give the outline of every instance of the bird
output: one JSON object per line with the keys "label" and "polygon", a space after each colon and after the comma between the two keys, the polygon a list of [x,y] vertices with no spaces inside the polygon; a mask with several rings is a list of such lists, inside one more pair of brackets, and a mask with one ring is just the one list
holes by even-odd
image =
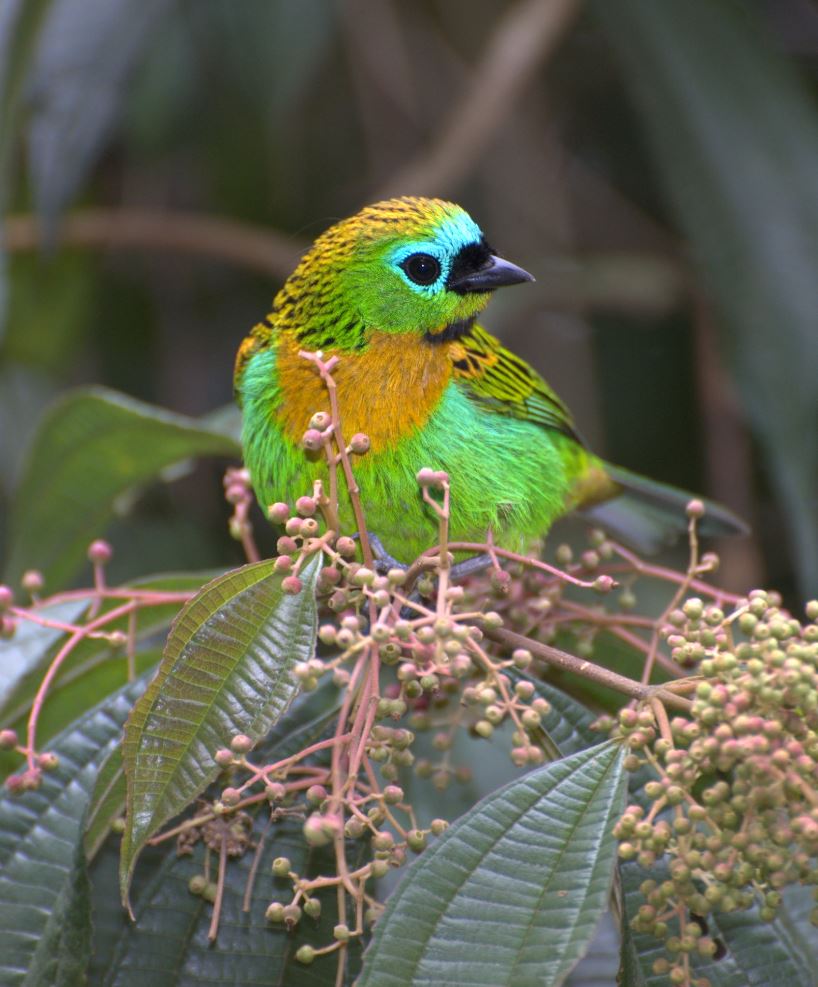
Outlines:
{"label": "bird", "polygon": [[[327,228],[307,251],[275,297],[269,314],[251,330],[238,349],[234,375],[235,393],[241,409],[244,459],[261,508],[311,493],[315,479],[328,480],[325,454],[306,452],[301,442],[314,413],[328,409],[327,390],[314,365],[299,354],[308,351],[339,358],[332,372],[344,437],[363,432],[369,439],[369,451],[353,463],[367,528],[388,558],[409,562],[438,542],[438,518],[422,496],[416,474],[425,468],[448,473],[450,488],[449,538],[453,542],[486,543],[518,552],[542,541],[555,520],[574,511],[639,551],[653,553],[687,531],[689,493],[604,461],[588,448],[566,406],[540,374],[487,331],[478,320],[496,289],[533,281],[533,276],[495,251],[466,209],[443,199],[403,196],[375,203]],[[743,523],[724,507],[705,501],[702,534],[721,535],[745,531]],[[340,484],[339,511],[342,528],[355,529],[351,505]]]}

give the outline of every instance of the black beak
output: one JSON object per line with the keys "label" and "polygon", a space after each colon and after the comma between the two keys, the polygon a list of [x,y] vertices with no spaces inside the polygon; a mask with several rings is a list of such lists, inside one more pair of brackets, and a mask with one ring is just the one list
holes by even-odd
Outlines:
{"label": "black beak", "polygon": [[499,287],[534,281],[534,277],[522,268],[495,255],[490,255],[488,263],[479,269],[463,273],[449,281],[448,288],[456,293],[463,294],[470,292],[490,292]]}

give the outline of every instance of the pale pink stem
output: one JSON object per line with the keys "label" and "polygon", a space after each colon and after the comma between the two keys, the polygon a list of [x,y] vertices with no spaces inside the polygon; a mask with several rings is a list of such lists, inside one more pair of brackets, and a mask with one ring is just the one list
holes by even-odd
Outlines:
{"label": "pale pink stem", "polygon": [[[126,599],[142,603],[149,606],[167,603],[186,603],[194,597],[199,590],[181,591],[177,592],[133,589],[126,587],[120,587],[113,589],[106,589],[99,595],[104,599]],[[86,589],[61,592],[38,602],[38,606],[44,606],[56,603],[89,598],[89,591]]]}
{"label": "pale pink stem", "polygon": [[[594,588],[594,582],[581,580],[560,569],[542,561],[485,543],[467,542],[449,542],[449,551],[466,551],[497,556],[546,572],[566,582],[585,588]],[[437,553],[438,549],[434,548],[423,553],[424,556]]]}
{"label": "pale pink stem", "polygon": [[128,614],[139,605],[132,601],[105,614],[74,632],[55,656],[40,684],[32,704],[27,726],[27,759],[30,769],[35,770],[34,754],[36,742],[36,728],[45,698],[54,679],[61,666],[79,642],[99,627],[112,620]]}
{"label": "pale pink stem", "polygon": [[80,625],[68,624],[51,619],[38,616],[31,611],[23,608],[13,607],[9,612],[15,617],[22,620],[28,620],[39,625],[59,630],[68,633],[74,633],[81,629]]}

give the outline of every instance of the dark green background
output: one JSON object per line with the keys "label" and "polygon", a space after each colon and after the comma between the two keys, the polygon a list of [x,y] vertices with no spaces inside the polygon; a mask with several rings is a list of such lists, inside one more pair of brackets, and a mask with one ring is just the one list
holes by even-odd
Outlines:
{"label": "dark green background", "polygon": [[[384,194],[421,192],[454,198],[470,209],[499,250],[537,275],[537,284],[498,295],[485,323],[541,370],[567,400],[594,447],[616,462],[724,500],[754,524],[754,539],[724,546],[723,581],[742,590],[758,583],[779,586],[793,598],[816,591],[818,452],[818,115],[815,108],[818,11],[808,0],[568,3],[563,0],[414,0],[240,0],[32,0],[13,32],[0,33],[2,194],[9,214],[38,212],[52,232],[41,251],[28,249],[15,225],[7,227],[5,326],[0,351],[0,516],[6,513],[26,444],[43,408],[66,387],[96,382],[194,416],[230,402],[233,353],[246,331],[266,311],[289,260],[331,221]],[[226,536],[217,463],[146,492],[115,531],[118,575],[220,564],[240,557]],[[239,241],[258,232],[278,236],[249,263],[237,261],[225,234],[213,233],[210,258],[187,250],[169,251],[162,235],[136,246],[77,248],[70,233],[60,240],[60,215],[118,209],[167,214],[168,230],[185,230],[179,212],[247,223]],[[559,30],[543,28],[530,59],[522,40],[560,14]]]}

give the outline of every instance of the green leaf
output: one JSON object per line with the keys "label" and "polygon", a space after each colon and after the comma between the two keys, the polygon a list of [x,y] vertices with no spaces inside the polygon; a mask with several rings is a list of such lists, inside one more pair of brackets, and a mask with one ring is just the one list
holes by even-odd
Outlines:
{"label": "green leaf", "polygon": [[561,755],[573,754],[599,743],[600,735],[590,730],[590,726],[596,718],[592,712],[562,691],[551,684],[509,669],[507,674],[510,674],[513,680],[522,679],[529,681],[535,686],[536,694],[549,702],[551,709],[542,719],[542,728],[550,739],[558,748]]}
{"label": "green leaf", "polygon": [[[712,987],[765,987],[773,983],[786,983],[792,987],[815,987],[817,960],[811,936],[792,926],[784,914],[772,923],[762,922],[756,907],[740,912],[707,915],[708,934],[723,943],[726,953],[716,960],[693,957],[692,964],[697,976],[708,978]],[[655,960],[668,955],[659,941],[651,936],[630,931],[628,924],[644,901],[638,887],[647,877],[661,881],[667,878],[667,870],[661,866],[647,871],[630,862],[620,864],[619,872],[623,894],[623,947],[622,966],[630,978],[624,981],[623,987],[667,987],[667,976],[652,973],[652,965]]]}
{"label": "green leaf", "polygon": [[119,117],[134,72],[171,2],[166,0],[57,0],[44,26],[29,84],[33,106],[29,137],[30,170],[40,216],[46,229],[52,232],[61,213],[96,160]]}
{"label": "green leaf", "polygon": [[184,459],[200,455],[238,455],[239,448],[233,437],[201,427],[197,421],[139,402],[103,388],[76,391],[61,400],[46,413],[28,455],[27,463],[11,511],[9,560],[5,577],[15,583],[26,568],[42,570],[50,591],[69,581],[84,560],[88,544],[103,532],[114,511],[115,502],[125,491],[154,479],[165,468]]}
{"label": "green leaf", "polygon": [[123,723],[144,683],[138,682],[128,686],[80,719],[51,746],[60,759],[58,769],[45,775],[40,789],[15,798],[7,794],[0,798],[0,982],[6,985],[24,984],[29,987],[73,987],[80,982],[89,955],[90,922],[81,834],[85,807],[100,765],[118,742]]}
{"label": "green leaf", "polygon": [[110,833],[111,824],[124,812],[127,794],[122,749],[119,744],[109,755],[99,770],[87,808],[84,837],[84,851],[88,861],[93,859]]}
{"label": "green leaf", "polygon": [[[634,934],[626,921],[622,928],[621,942],[620,963],[617,982],[617,987],[650,987],[647,977],[650,969],[649,964],[642,963],[634,939]],[[668,977],[664,977],[665,982]]]}
{"label": "green leaf", "polygon": [[124,900],[138,853],[155,830],[191,802],[221,771],[213,756],[237,734],[245,734],[256,741],[265,735],[288,707],[300,687],[292,666],[313,656],[317,630],[315,587],[321,557],[319,552],[307,561],[300,574],[305,586],[298,595],[285,594],[272,560],[241,567],[210,582],[182,611],[174,623],[157,676],[128,720],[123,750],[128,786],[127,826],[122,846],[121,883]]}
{"label": "green leaf", "polygon": [[[780,919],[770,923],[761,920],[758,907],[749,910],[727,914],[716,914],[708,917],[713,935],[723,941],[730,956],[742,972],[743,983],[751,987],[764,987],[768,984],[784,982],[790,987],[813,987],[816,983],[816,963],[814,929],[810,938],[805,939],[792,928],[785,925]],[[710,974],[710,968],[723,960],[709,965],[707,973],[715,987],[720,987]]]}
{"label": "green leaf", "polygon": [[[88,710],[119,689],[128,681],[124,657],[100,665],[66,683],[54,685],[49,692],[37,722],[37,742],[40,747],[48,746],[55,735],[67,728]],[[134,665],[136,676],[140,676],[157,665],[161,657],[160,649],[146,649],[135,654]],[[28,712],[9,724],[21,736],[25,736],[28,719]],[[3,751],[0,755],[0,773],[14,770],[10,753]]]}
{"label": "green leaf", "polygon": [[812,971],[814,980],[818,984],[818,952],[814,946],[816,929],[811,917],[816,905],[813,888],[805,885],[796,885],[783,890],[783,904],[779,910],[775,925],[781,930],[781,934],[791,940],[794,948],[802,952],[805,962]]}
{"label": "green leaf", "polygon": [[[56,733],[88,708],[124,684],[127,669],[124,648],[113,646],[102,638],[86,638],[75,647],[56,675],[53,688],[45,705],[40,730],[42,738]],[[19,629],[10,645],[18,644],[23,631],[37,643],[23,676],[14,675],[15,686],[4,691],[0,677],[0,723],[15,725],[27,715],[45,670],[54,653],[53,641],[61,636],[61,632],[42,628],[36,630],[49,633],[33,635],[30,630],[38,625],[21,621]],[[140,607],[135,616],[135,634],[137,675],[158,658],[152,647],[148,655],[143,652],[169,626],[183,604],[175,602]],[[152,576],[129,583],[129,588],[167,592],[195,592],[218,573],[209,571],[194,573],[174,573]],[[128,632],[128,615],[109,622],[105,631]],[[60,610],[50,613],[50,608],[37,609],[38,614],[71,621],[82,611],[71,608],[68,616],[59,617]],[[103,600],[97,617],[123,604],[121,597]],[[89,600],[77,602],[76,607],[86,608]],[[0,656],[4,656],[4,644],[0,642]]]}
{"label": "green leaf", "polygon": [[[338,690],[328,683],[296,700],[291,708],[255,750],[255,757],[278,760],[309,746],[329,735],[328,730],[333,726],[339,710]],[[127,794],[124,767],[121,747],[116,747],[100,770],[89,804],[86,823],[85,848],[89,860],[95,856],[109,832],[111,823],[124,812]]]}
{"label": "green leaf", "polygon": [[462,817],[411,867],[389,901],[367,952],[358,987],[433,987],[468,984],[472,987],[551,987],[560,983],[583,953],[606,906],[616,854],[611,826],[621,810],[625,786],[621,747],[607,743],[544,766],[498,790]]}
{"label": "green leaf", "polygon": [[754,11],[754,5],[727,0],[689,0],[673,3],[647,3],[642,0],[594,0],[591,7],[615,48],[652,145],[659,169],[682,230],[686,233],[720,313],[728,351],[747,412],[766,456],[769,475],[781,498],[805,593],[818,584],[818,523],[814,500],[818,482],[818,389],[814,384],[818,363],[818,277],[818,184],[815,180],[815,163],[818,158],[818,117],[810,95]]}
{"label": "green leaf", "polygon": [[[92,867],[94,910],[94,953],[89,976],[90,987],[137,987],[149,981],[152,987],[195,987],[207,983],[246,987],[274,984],[284,987],[335,987],[336,964],[334,956],[318,959],[309,968],[294,960],[295,951],[304,943],[320,945],[330,942],[337,917],[337,897],[332,887],[317,893],[323,909],[318,924],[305,917],[293,934],[268,924],[263,915],[271,900],[288,901],[292,896],[285,883],[270,878],[271,861],[280,854],[290,857],[297,872],[311,876],[333,871],[333,852],[309,850],[302,837],[300,822],[291,820],[266,831],[262,811],[256,818],[255,840],[265,833],[249,913],[240,910],[253,857],[252,851],[228,865],[223,914],[216,947],[206,943],[212,908],[187,890],[191,875],[202,872],[201,846],[194,857],[179,857],[172,842],[146,849],[136,872],[131,895],[137,922],[130,922],[118,907],[117,864],[114,837],[107,843]],[[338,711],[338,691],[327,683],[315,691],[299,697],[256,751],[260,758],[275,762],[330,734]],[[347,985],[359,967],[359,946],[351,945]],[[347,849],[351,866],[363,865],[362,843]],[[321,752],[308,763],[326,763],[328,752]]]}
{"label": "green leaf", "polygon": [[[43,21],[53,0],[9,0],[0,11],[0,216],[4,215],[9,202],[13,165],[21,114],[22,94]],[[5,257],[0,240],[0,340],[3,336],[6,304]]]}
{"label": "green leaf", "polygon": [[[106,845],[91,869],[94,903],[94,949],[88,987],[200,987],[205,984],[239,987],[335,987],[337,956],[322,957],[306,967],[293,957],[301,944],[324,945],[332,941],[332,930],[337,919],[337,895],[333,887],[316,892],[323,909],[318,923],[305,917],[292,934],[265,921],[264,913],[271,901],[290,902],[293,889],[271,878],[271,861],[278,856],[289,856],[296,871],[309,877],[332,872],[334,861],[331,852],[310,850],[304,842],[299,821],[289,820],[268,831],[265,837],[248,913],[241,908],[253,858],[253,850],[228,864],[219,934],[212,948],[206,938],[213,908],[188,890],[189,878],[204,871],[200,846],[193,857],[179,857],[173,845],[147,849],[135,876],[132,894],[134,923],[118,907],[116,852]],[[350,975],[344,984],[349,984],[359,965],[360,947],[353,943],[350,949]],[[350,848],[350,865],[357,866],[356,849]],[[255,838],[265,831],[258,817]]]}
{"label": "green leaf", "polygon": [[[16,696],[25,682],[30,682],[30,700],[34,695],[41,676],[42,669],[49,659],[53,646],[66,635],[61,629],[41,625],[27,620],[20,620],[13,638],[7,641],[0,641],[0,722],[11,722],[21,712],[14,710]],[[89,598],[46,605],[36,610],[38,616],[57,622],[70,624],[78,619],[90,604]]]}

